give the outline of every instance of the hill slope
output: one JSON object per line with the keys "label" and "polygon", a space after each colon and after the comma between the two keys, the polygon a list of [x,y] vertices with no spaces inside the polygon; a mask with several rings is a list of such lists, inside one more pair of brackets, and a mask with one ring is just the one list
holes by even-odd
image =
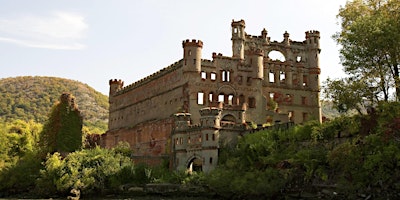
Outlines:
{"label": "hill slope", "polygon": [[7,121],[16,119],[29,120],[33,120],[40,123],[44,123],[47,119],[51,109],[55,102],[59,101],[60,95],[64,92],[68,92],[74,95],[77,102],[76,102],[83,116],[85,125],[96,126],[102,130],[107,129],[108,111],[108,97],[95,90],[89,86],[80,82],[67,79],[52,77],[24,76],[20,77],[0,79],[0,117]]}

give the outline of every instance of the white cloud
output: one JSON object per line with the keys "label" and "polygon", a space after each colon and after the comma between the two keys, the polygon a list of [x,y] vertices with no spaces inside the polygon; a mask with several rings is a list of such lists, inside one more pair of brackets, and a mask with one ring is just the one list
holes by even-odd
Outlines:
{"label": "white cloud", "polygon": [[88,27],[83,16],[75,13],[61,12],[54,12],[47,16],[24,16],[13,19],[0,19],[0,42],[7,42],[29,47],[55,49],[59,49],[76,50],[85,48],[85,45],[80,43],[80,40],[85,37],[85,34]]}

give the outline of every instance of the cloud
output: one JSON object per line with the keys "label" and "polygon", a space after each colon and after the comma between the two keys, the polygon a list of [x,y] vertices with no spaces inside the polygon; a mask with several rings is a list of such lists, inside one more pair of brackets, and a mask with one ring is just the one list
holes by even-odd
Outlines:
{"label": "cloud", "polygon": [[64,12],[54,12],[47,16],[23,16],[13,19],[0,19],[0,42],[6,42],[28,47],[54,49],[77,50],[85,48],[84,44],[79,41],[85,37],[88,26],[85,22],[85,18],[79,14]]}

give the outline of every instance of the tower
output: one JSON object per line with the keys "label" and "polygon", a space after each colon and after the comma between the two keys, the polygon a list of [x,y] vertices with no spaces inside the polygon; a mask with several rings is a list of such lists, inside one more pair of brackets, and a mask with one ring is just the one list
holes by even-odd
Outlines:
{"label": "tower", "polygon": [[319,57],[320,51],[321,51],[319,42],[320,38],[320,34],[319,31],[307,31],[306,34],[306,42],[307,62],[309,70],[309,87],[314,91],[319,91],[320,84],[319,82],[320,66],[319,61]]}
{"label": "tower", "polygon": [[254,72],[254,76],[252,77],[259,79],[264,79],[264,67],[263,61],[264,51],[261,49],[256,49],[254,50],[249,50],[248,52],[248,56],[250,60],[250,64]]}
{"label": "tower", "polygon": [[184,71],[187,72],[200,72],[201,70],[201,64],[202,52],[203,42],[200,40],[191,40],[191,41],[187,39],[188,40],[183,41],[182,44],[184,52],[183,58],[184,62]]}
{"label": "tower", "polygon": [[231,37],[232,43],[232,47],[233,57],[235,58],[244,59],[244,52],[245,34],[245,30],[244,32],[245,26],[245,22],[244,20],[236,21],[232,20],[231,26],[232,28],[232,39]]}
{"label": "tower", "polygon": [[212,170],[217,166],[218,160],[218,156],[219,142],[220,134],[219,130],[221,127],[221,119],[222,109],[214,107],[204,108],[199,111],[201,116],[200,120],[201,124],[202,144],[202,156],[204,161],[203,166],[203,171],[207,173]]}
{"label": "tower", "polygon": [[110,80],[109,81],[110,88],[109,93],[109,97],[112,97],[118,90],[122,89],[124,82],[120,80],[114,79],[112,79]]}
{"label": "tower", "polygon": [[311,90],[312,99],[314,100],[313,105],[316,106],[312,114],[319,117],[318,121],[322,122],[321,107],[319,99],[320,91],[320,82],[319,78],[320,72],[319,55],[321,50],[320,47],[319,41],[320,39],[320,35],[319,31],[307,31],[306,34],[306,44],[307,60],[309,76],[309,87]]}

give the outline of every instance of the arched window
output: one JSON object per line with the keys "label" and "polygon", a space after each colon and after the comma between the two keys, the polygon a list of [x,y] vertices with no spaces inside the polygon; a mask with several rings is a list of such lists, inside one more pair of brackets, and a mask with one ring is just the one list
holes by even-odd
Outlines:
{"label": "arched window", "polygon": [[272,51],[268,53],[268,57],[272,60],[278,60],[282,62],[284,62],[286,60],[284,55],[279,51],[275,50]]}

